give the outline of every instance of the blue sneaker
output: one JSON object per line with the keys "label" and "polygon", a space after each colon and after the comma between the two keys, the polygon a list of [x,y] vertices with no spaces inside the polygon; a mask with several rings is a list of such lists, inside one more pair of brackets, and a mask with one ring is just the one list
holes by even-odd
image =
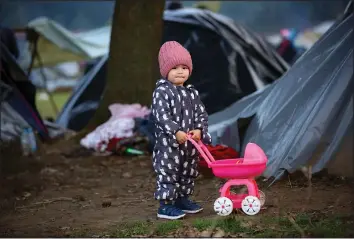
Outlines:
{"label": "blue sneaker", "polygon": [[179,219],[185,216],[186,214],[180,209],[171,204],[168,204],[164,205],[160,205],[159,209],[158,210],[157,217],[160,218],[174,220]]}
{"label": "blue sneaker", "polygon": [[203,208],[194,202],[185,197],[184,197],[177,199],[175,203],[175,206],[180,209],[184,212],[189,213],[197,213],[203,210]]}

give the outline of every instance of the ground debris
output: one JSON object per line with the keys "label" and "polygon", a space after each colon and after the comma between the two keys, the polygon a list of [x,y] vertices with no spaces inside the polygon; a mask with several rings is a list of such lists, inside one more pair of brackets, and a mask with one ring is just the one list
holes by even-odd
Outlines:
{"label": "ground debris", "polygon": [[42,206],[56,202],[63,201],[75,202],[78,201],[73,198],[63,197],[58,197],[60,198],[48,199],[47,199],[43,201],[33,203],[29,205],[16,207],[16,211],[18,209],[24,209],[33,207]]}
{"label": "ground debris", "polygon": [[221,229],[217,229],[217,230],[213,235],[212,237],[215,238],[221,238],[225,237],[226,233],[222,230]]}
{"label": "ground debris", "polygon": [[[75,151],[71,141],[49,154],[43,154],[39,163],[33,160],[20,160],[24,165],[13,165],[14,170],[0,178],[0,225],[4,225],[0,230],[6,230],[6,237],[27,237],[31,235],[54,238],[64,234],[68,237],[90,237],[96,235],[116,237],[120,224],[141,221],[147,224],[147,228],[156,224],[156,211],[159,205],[152,196],[155,189],[155,175],[148,157],[135,159],[116,155],[105,158],[81,154],[71,155],[71,159],[64,158],[60,152],[66,152]],[[352,212],[353,205],[352,190],[352,182],[340,179],[335,180],[326,176],[321,178],[313,176],[312,193],[304,218],[296,216],[302,213],[303,203],[308,195],[308,180],[302,175],[298,180],[292,175],[290,188],[288,178],[280,180],[266,191],[267,201],[267,210],[263,210],[254,217],[246,217],[241,213],[235,215],[235,220],[239,220],[240,225],[234,224],[234,221],[219,217],[214,220],[215,214],[212,206],[215,199],[219,197],[219,189],[226,181],[214,178],[200,177],[196,183],[196,188],[195,200],[204,206],[204,210],[196,217],[190,216],[183,220],[183,230],[178,231],[178,237],[214,237],[218,234],[217,227],[225,231],[223,237],[252,237],[259,234],[263,237],[302,235],[302,229],[306,236],[314,235],[320,237],[334,230],[332,237],[340,235],[346,237],[350,236],[335,230],[336,223],[343,223],[337,219],[328,219],[330,223],[325,224],[325,229],[318,228],[324,218],[329,218],[336,213],[346,215]],[[153,231],[149,234],[148,229],[137,226],[130,230],[132,234],[146,237],[154,237]],[[208,230],[214,225],[207,220],[219,222],[226,219],[225,225],[218,224],[216,229]],[[257,179],[259,188],[263,190],[269,184]],[[265,224],[258,225],[258,220],[272,220],[271,225]],[[106,209],[101,204],[107,201],[111,201],[112,205]],[[289,211],[296,224],[292,223],[286,216]],[[193,224],[198,217],[202,220],[195,229]],[[315,235],[310,233],[308,227],[313,227]],[[311,217],[312,222],[307,222],[305,217]],[[348,218],[345,222],[354,220]],[[75,231],[71,228],[80,228]],[[112,224],[115,228],[111,231]],[[280,222],[283,226],[279,227]]]}
{"label": "ground debris", "polygon": [[113,204],[112,203],[111,201],[106,201],[102,202],[102,207],[105,208],[109,207]]}
{"label": "ground debris", "polygon": [[125,178],[131,178],[132,177],[132,173],[130,172],[126,172],[121,175]]}
{"label": "ground debris", "polygon": [[203,237],[210,238],[213,232],[212,230],[205,230],[200,233],[200,237]]}

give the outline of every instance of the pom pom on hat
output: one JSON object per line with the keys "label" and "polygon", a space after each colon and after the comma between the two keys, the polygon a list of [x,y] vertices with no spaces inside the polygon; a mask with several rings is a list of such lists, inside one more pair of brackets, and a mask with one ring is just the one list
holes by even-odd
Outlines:
{"label": "pom pom on hat", "polygon": [[163,44],[160,49],[158,57],[160,71],[161,75],[163,78],[167,78],[169,71],[174,67],[178,65],[184,65],[188,67],[189,69],[189,73],[191,74],[193,68],[192,59],[190,54],[187,49],[182,46],[182,45],[175,41],[168,41]]}

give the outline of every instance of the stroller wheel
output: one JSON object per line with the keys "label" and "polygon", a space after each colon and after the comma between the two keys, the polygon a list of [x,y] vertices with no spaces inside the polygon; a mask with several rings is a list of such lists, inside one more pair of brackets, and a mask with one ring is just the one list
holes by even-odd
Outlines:
{"label": "stroller wheel", "polygon": [[255,215],[259,212],[261,208],[261,204],[260,200],[257,197],[253,196],[248,196],[242,201],[241,205],[243,212],[248,215]]}
{"label": "stroller wheel", "polygon": [[263,207],[265,203],[266,199],[265,193],[260,190],[259,191],[259,198],[261,205],[261,207]]}
{"label": "stroller wheel", "polygon": [[222,216],[226,216],[232,213],[233,209],[233,203],[229,198],[225,197],[219,197],[214,203],[214,210],[217,214],[218,215]]}

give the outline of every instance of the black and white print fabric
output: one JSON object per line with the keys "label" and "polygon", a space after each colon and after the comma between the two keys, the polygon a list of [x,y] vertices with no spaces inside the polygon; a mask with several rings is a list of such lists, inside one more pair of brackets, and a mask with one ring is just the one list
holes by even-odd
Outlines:
{"label": "black and white print fabric", "polygon": [[202,133],[202,141],[206,144],[211,144],[211,138],[208,132],[208,116],[204,106],[199,97],[198,91],[194,87],[190,85],[186,87],[182,86],[175,86],[167,80],[162,79],[157,82],[156,88],[153,94],[152,110],[152,114],[155,125],[155,137],[156,141],[153,153],[153,165],[154,169],[157,174],[157,189],[155,193],[155,198],[159,200],[172,200],[192,194],[194,189],[194,182],[199,173],[197,169],[199,158],[194,146],[188,141],[183,144],[179,145],[175,136],[178,131],[183,131],[187,133],[191,130],[200,129]]}

